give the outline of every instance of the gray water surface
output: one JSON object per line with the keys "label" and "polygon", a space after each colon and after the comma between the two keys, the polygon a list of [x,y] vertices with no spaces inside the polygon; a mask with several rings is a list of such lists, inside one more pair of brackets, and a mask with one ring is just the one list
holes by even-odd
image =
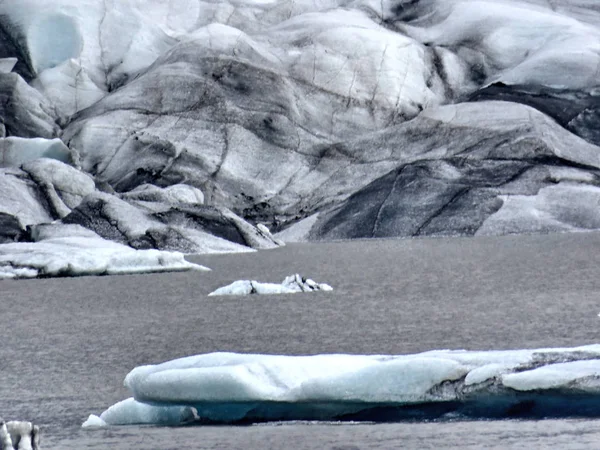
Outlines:
{"label": "gray water surface", "polygon": [[[600,233],[489,238],[394,240],[378,240],[292,245],[279,249],[239,255],[202,255],[188,258],[214,269],[210,272],[8,281],[0,281],[2,345],[0,351],[2,372],[0,416],[32,420],[43,426],[45,449],[177,449],[181,448],[246,449],[529,448],[599,448],[600,420],[514,421],[382,424],[282,424],[240,427],[149,428],[129,427],[90,431],[79,427],[91,412],[97,414],[128,395],[121,382],[132,367],[205,352],[226,351],[292,354],[340,353],[402,354],[443,348],[476,350],[570,346],[597,343],[600,326]],[[241,298],[206,297],[215,288],[243,278],[277,282],[295,272],[332,285],[334,292]]]}

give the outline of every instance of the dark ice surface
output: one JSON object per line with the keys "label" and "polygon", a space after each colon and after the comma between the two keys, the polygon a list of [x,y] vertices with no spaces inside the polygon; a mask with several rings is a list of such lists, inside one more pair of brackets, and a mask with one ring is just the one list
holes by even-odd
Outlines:
{"label": "dark ice surface", "polygon": [[[224,351],[300,354],[344,352],[398,354],[445,348],[483,350],[572,346],[597,343],[600,327],[600,233],[581,233],[483,238],[372,240],[290,245],[283,248],[247,254],[190,256],[190,260],[209,266],[214,271],[164,274],[9,281],[0,282],[2,342],[0,354],[2,380],[0,384],[1,416],[7,419],[24,419],[38,422],[43,428],[43,448],[52,449],[275,449],[514,448],[597,448],[600,437],[600,421],[578,419],[554,421],[461,421],[440,423],[360,424],[279,424],[242,427],[201,427],[179,428],[128,427],[86,431],[79,427],[91,412],[96,414],[129,395],[121,382],[134,366],[205,352]],[[230,297],[207,297],[208,293],[239,278],[276,282],[295,272],[333,286],[335,291],[277,296]]]}

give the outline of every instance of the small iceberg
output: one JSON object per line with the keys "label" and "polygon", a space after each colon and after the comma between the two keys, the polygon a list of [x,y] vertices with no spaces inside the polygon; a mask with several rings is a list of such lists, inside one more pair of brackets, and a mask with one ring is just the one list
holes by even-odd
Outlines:
{"label": "small iceberg", "polygon": [[124,381],[133,396],[112,406],[99,416],[86,421],[86,426],[149,424],[168,426],[196,424],[245,424],[269,421],[301,420],[390,422],[394,421],[469,418],[531,418],[600,417],[600,344],[585,347],[502,351],[457,351],[441,350],[409,355],[328,355],[294,356],[226,353],[213,353],[187,357],[155,365],[140,366],[131,371]]}
{"label": "small iceberg", "polygon": [[282,294],[287,294],[303,292],[326,291],[333,291],[332,287],[324,283],[317,283],[311,279],[307,279],[297,274],[286,277],[281,284],[259,282],[254,280],[238,280],[229,285],[220,288],[209,294],[209,296],[240,295],[244,295],[259,294],[263,295]]}
{"label": "small iceberg", "polygon": [[87,420],[82,424],[82,428],[99,428],[106,427],[107,423],[102,419],[94,414],[90,414]]}

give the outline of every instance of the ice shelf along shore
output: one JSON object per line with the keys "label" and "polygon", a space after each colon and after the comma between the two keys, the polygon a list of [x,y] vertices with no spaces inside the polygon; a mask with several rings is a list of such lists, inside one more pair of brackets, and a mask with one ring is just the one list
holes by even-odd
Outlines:
{"label": "ice shelf along shore", "polygon": [[139,250],[114,242],[103,239],[91,231],[77,225],[59,227],[49,225],[38,229],[37,241],[28,243],[16,243],[0,245],[0,279],[28,278],[62,276],[107,275],[197,270],[211,270],[206,267],[188,262],[180,252],[161,251],[153,249]]}
{"label": "ice shelf along shore", "polygon": [[110,407],[99,416],[91,415],[83,427],[137,424],[172,425],[199,424],[239,424],[269,421],[306,420],[398,421],[419,419],[540,417],[600,417],[600,344],[573,348],[501,351],[462,351],[440,350],[410,355],[346,355],[342,354],[303,356],[215,353],[187,357],[155,365],[140,366],[131,371],[125,379],[125,384],[133,396]]}
{"label": "ice shelf along shore", "polygon": [[305,278],[298,274],[287,276],[280,284],[272,283],[264,283],[252,280],[238,280],[229,285],[220,288],[209,294],[209,296],[238,295],[246,295],[257,294],[261,295],[284,294],[298,293],[303,292],[326,291],[332,291],[333,289],[330,285],[323,283],[318,283],[310,279]]}

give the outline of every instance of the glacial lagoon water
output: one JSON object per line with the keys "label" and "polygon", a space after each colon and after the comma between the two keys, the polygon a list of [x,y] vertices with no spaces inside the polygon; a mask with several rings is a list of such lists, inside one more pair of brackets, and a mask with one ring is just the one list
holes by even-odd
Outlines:
{"label": "glacial lagoon water", "polygon": [[[239,427],[197,427],[175,428],[131,427],[85,430],[80,426],[90,413],[96,414],[129,395],[122,385],[124,376],[135,366],[204,352],[225,351],[291,354],[341,353],[370,354],[399,354],[446,348],[479,350],[575,346],[600,342],[600,233],[461,239],[372,240],[315,244],[293,244],[281,249],[241,255],[202,255],[188,258],[212,268],[212,272],[73,278],[0,282],[2,342],[0,353],[2,371],[0,415],[8,419],[32,419],[43,428],[42,448],[49,449],[304,449],[490,448],[597,448],[600,441],[600,419],[417,422],[391,424],[281,423]],[[334,292],[238,298],[206,297],[209,292],[242,277],[275,283],[295,272],[332,285]]]}

